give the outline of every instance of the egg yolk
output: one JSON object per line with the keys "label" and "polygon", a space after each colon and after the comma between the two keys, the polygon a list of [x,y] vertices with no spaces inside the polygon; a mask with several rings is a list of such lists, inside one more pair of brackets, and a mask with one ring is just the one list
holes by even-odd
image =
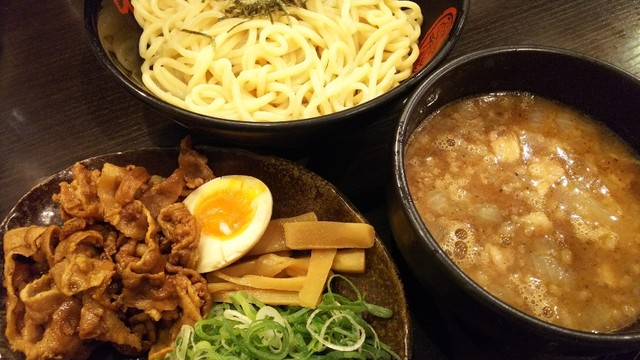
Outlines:
{"label": "egg yolk", "polygon": [[255,214],[255,210],[252,203],[256,195],[252,192],[241,189],[228,189],[207,197],[198,203],[195,208],[195,214],[202,222],[202,232],[206,234],[224,239],[229,238],[240,232],[248,226]]}

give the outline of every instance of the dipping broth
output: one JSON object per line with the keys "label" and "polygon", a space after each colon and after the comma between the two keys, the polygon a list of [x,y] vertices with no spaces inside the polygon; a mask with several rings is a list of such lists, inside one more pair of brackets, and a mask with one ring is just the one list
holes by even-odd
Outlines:
{"label": "dipping broth", "polygon": [[526,313],[553,324],[584,331],[609,332],[634,323],[640,312],[640,159],[619,137],[599,123],[564,105],[528,93],[499,93],[461,100],[447,105],[424,121],[412,135],[406,149],[405,167],[410,193],[425,224],[446,254],[475,282],[503,301]]}

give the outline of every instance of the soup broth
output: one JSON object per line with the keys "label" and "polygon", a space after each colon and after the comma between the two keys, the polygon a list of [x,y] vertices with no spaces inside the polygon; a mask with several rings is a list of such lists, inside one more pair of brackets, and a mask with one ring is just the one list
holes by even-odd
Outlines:
{"label": "soup broth", "polygon": [[610,332],[635,322],[640,312],[640,161],[637,155],[618,137],[599,123],[561,104],[528,93],[500,93],[474,97],[449,104],[425,120],[412,135],[406,148],[405,167],[410,193],[424,222],[443,250],[469,277],[496,297],[522,311],[545,321],[569,328],[595,332]]}

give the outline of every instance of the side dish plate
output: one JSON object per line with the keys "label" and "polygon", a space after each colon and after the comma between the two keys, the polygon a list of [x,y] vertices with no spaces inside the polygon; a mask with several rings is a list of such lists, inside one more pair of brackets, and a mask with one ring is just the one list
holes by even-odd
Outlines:
{"label": "side dish plate", "polygon": [[[241,150],[195,146],[197,150],[209,159],[208,163],[216,176],[231,174],[242,174],[257,177],[268,185],[273,195],[274,202],[273,217],[285,217],[313,211],[323,220],[366,222],[364,218],[354,207],[332,184],[297,164],[280,158],[264,156]],[[366,252],[367,270],[364,275],[348,275],[370,302],[390,308],[395,314],[388,320],[371,320],[373,325],[382,341],[388,344],[404,359],[411,358],[412,338],[410,319],[403,287],[395,264],[380,239],[376,237],[376,245]],[[52,201],[52,195],[59,191],[59,182],[71,180],[71,168],[67,168],[43,181],[21,198],[0,225],[0,239],[8,229],[32,224],[41,225],[61,223],[57,204]],[[133,164],[146,167],[151,174],[167,176],[177,167],[178,149],[142,149],[99,156],[81,161],[90,169],[100,169],[105,162],[121,166]],[[0,324],[2,331],[0,338],[0,359],[20,359],[24,357],[12,351],[4,334],[6,323],[6,291],[3,286],[0,291]],[[93,357],[117,359],[126,358],[109,349],[101,350],[95,349]],[[4,270],[4,253],[1,249],[0,264]],[[104,351],[111,351],[109,355]]]}

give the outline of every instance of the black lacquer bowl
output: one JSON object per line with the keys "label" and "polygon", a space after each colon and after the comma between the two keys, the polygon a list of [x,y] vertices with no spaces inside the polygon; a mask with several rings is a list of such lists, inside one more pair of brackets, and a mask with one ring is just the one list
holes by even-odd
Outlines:
{"label": "black lacquer bowl", "polygon": [[[357,131],[358,128],[379,118],[380,114],[390,110],[396,102],[404,98],[415,85],[435,69],[451,51],[459,36],[469,8],[470,0],[415,0],[422,8],[424,18],[420,40],[421,47],[419,65],[414,66],[414,73],[397,87],[370,101],[336,113],[302,120],[264,123],[234,121],[197,114],[169,104],[154,96],[143,84],[139,72],[128,70],[132,64],[141,63],[141,58],[126,59],[127,64],[122,64],[112,51],[105,49],[99,19],[103,14],[102,7],[114,7],[114,0],[85,0],[85,26],[91,46],[99,61],[112,76],[134,96],[166,116],[185,127],[224,143],[249,147],[284,149],[302,147],[321,142],[344,132]],[[121,27],[133,33],[134,44],[121,46],[137,46],[137,39],[141,30],[132,18]],[[113,18],[106,21],[121,21]],[[116,1],[122,5],[126,1]],[[117,38],[113,41],[125,41]]]}
{"label": "black lacquer bowl", "polygon": [[[293,216],[314,210],[320,220],[354,222],[367,222],[352,204],[330,183],[296,163],[275,157],[260,155],[243,150],[196,146],[196,150],[208,158],[208,163],[216,176],[235,174],[251,175],[264,181],[272,192],[274,205],[272,217],[276,218]],[[367,271],[363,274],[352,274],[348,276],[369,302],[390,308],[395,314],[389,319],[372,319],[371,323],[382,341],[387,342],[403,359],[411,358],[412,340],[412,327],[403,285],[394,262],[380,238],[376,237],[375,246],[365,251]],[[67,168],[43,181],[23,196],[0,224],[0,240],[9,229],[22,226],[37,225],[62,224],[58,207],[51,197],[59,191],[59,182],[71,180],[71,168]],[[146,167],[150,174],[169,176],[177,166],[178,149],[159,149],[155,148],[129,151],[98,156],[81,162],[91,169],[101,169],[105,161],[120,166],[131,164]],[[0,336],[0,359],[20,359],[25,357],[11,350],[4,334],[6,323],[6,289],[0,286],[0,328],[4,330]],[[106,345],[92,352],[92,359],[126,359]],[[0,267],[4,269],[4,254],[0,259]]]}
{"label": "black lacquer bowl", "polygon": [[443,307],[463,323],[469,325],[482,335],[494,339],[499,344],[519,347],[529,353],[591,356],[638,351],[640,347],[640,323],[612,333],[595,333],[570,330],[538,320],[505,304],[476,284],[455,265],[439,246],[421,219],[409,192],[404,166],[405,147],[411,134],[425,118],[446,104],[459,99],[488,93],[513,91],[533,93],[548,99],[555,100],[576,109],[605,124],[636,150],[640,150],[640,79],[612,65],[584,55],[560,49],[526,46],[513,46],[489,49],[462,56],[444,65],[423,81],[409,99],[402,113],[394,140],[392,159],[393,163],[393,178],[389,193],[389,218],[394,237],[402,254],[412,271]]}

